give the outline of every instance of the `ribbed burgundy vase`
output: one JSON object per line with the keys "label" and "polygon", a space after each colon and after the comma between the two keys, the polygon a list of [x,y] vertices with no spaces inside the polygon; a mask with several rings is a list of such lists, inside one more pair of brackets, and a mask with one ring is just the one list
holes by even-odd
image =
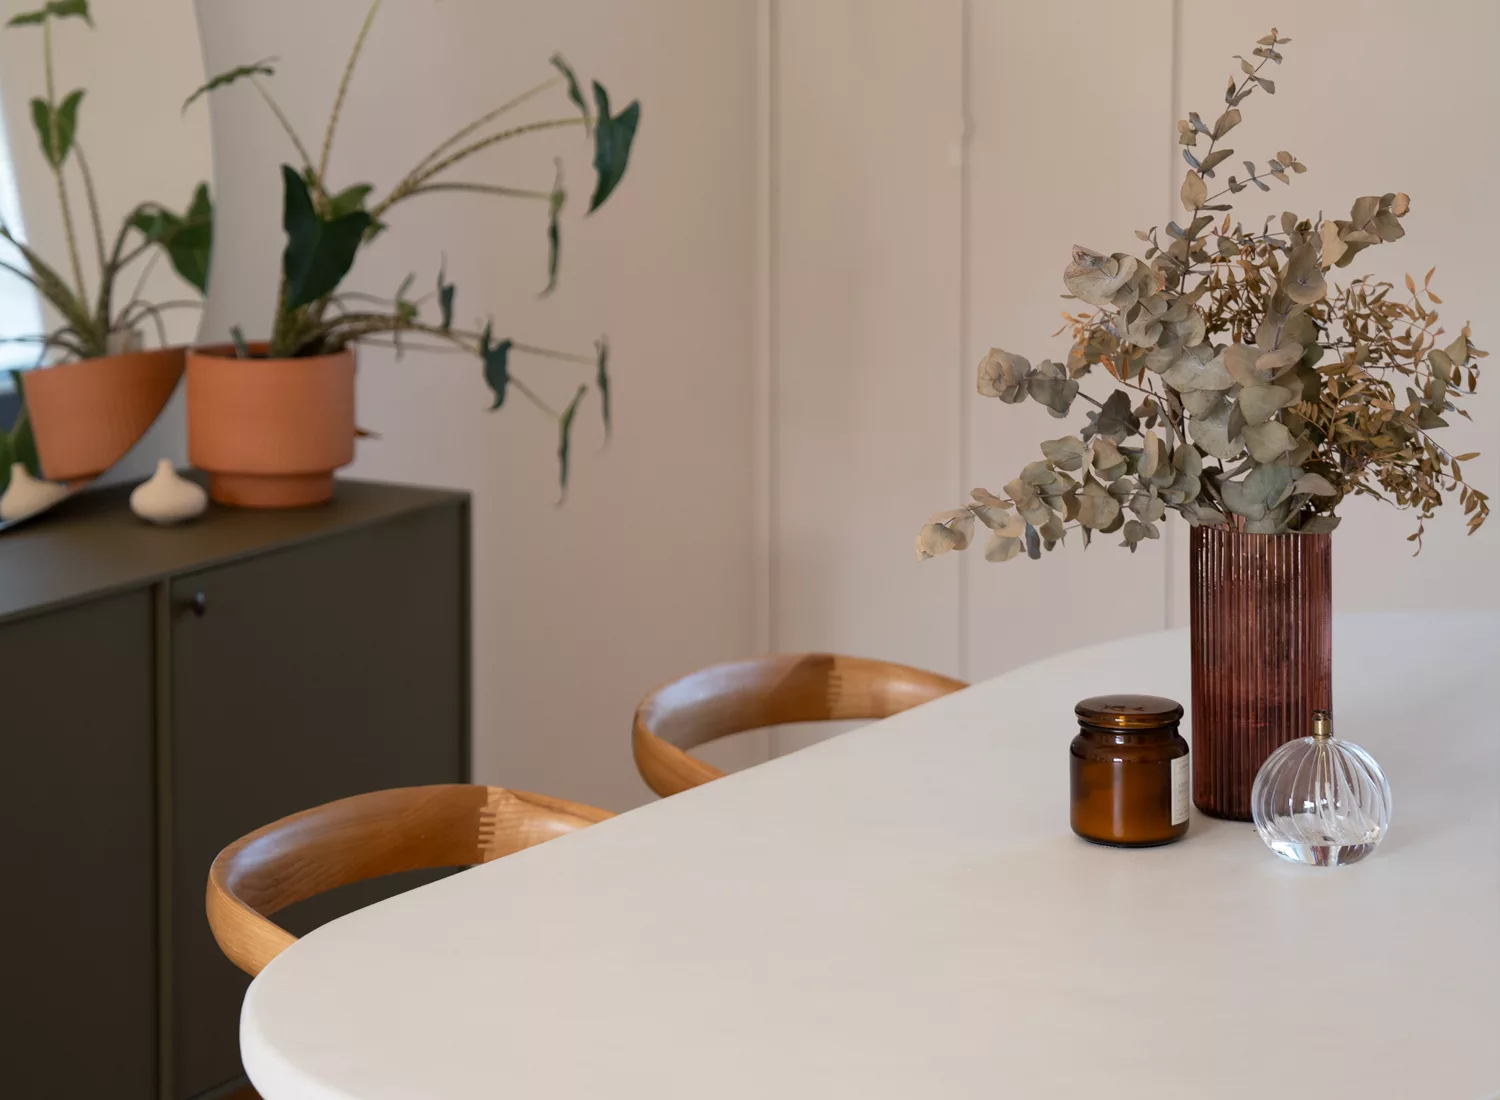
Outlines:
{"label": "ribbed burgundy vase", "polygon": [[1251,787],[1261,764],[1280,745],[1310,733],[1313,711],[1331,708],[1332,624],[1331,535],[1255,535],[1230,527],[1193,526],[1191,532],[1192,771],[1194,805],[1214,817],[1251,820]]}

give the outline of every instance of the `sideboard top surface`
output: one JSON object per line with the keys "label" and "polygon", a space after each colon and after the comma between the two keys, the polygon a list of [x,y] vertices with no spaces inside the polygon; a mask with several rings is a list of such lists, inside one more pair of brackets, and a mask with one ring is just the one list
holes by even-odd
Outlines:
{"label": "sideboard top surface", "polygon": [[143,522],[129,512],[129,485],[78,494],[36,519],[0,535],[0,622],[109,592],[144,586],[159,580],[314,539],[342,533],[434,507],[457,504],[469,499],[464,492],[355,480],[340,480],[334,502],[318,507],[281,511],[241,510],[211,505],[204,515],[182,526],[160,527]]}

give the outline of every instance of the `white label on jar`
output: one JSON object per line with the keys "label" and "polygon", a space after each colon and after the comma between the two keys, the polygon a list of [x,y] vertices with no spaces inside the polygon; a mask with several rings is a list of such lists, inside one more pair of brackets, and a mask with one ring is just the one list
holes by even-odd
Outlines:
{"label": "white label on jar", "polygon": [[1189,789],[1189,756],[1183,756],[1171,760],[1171,824],[1175,826],[1188,821]]}

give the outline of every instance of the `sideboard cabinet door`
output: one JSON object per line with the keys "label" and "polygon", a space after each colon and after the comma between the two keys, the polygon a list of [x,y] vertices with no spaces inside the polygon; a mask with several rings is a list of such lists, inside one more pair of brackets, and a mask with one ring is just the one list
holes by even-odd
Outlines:
{"label": "sideboard cabinet door", "polygon": [[152,1100],[156,1095],[156,936],[152,604],[150,590],[140,589],[0,625],[0,707],[5,729],[3,762],[0,766],[0,824],[4,853],[0,860],[0,939],[5,943],[0,1021],[0,1095],[8,1097],[108,1097],[120,1100]]}
{"label": "sideboard cabinet door", "polygon": [[[222,846],[274,819],[321,803],[377,788],[463,781],[467,755],[466,527],[460,506],[434,508],[174,580],[172,650],[173,990],[175,1097],[193,1097],[240,1074],[237,1016],[248,980],[219,954],[204,915],[203,898],[209,865]],[[284,923],[295,933],[412,882],[352,887],[289,909]]]}

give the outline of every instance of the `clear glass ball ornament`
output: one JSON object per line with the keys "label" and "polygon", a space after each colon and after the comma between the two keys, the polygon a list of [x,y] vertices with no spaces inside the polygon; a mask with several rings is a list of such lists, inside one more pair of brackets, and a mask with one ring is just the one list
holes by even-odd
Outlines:
{"label": "clear glass ball ornament", "polygon": [[1313,735],[1285,744],[1269,756],[1254,780],[1251,797],[1253,817],[1258,833],[1271,850],[1285,859],[1314,866],[1339,866],[1355,863],[1369,855],[1384,837],[1389,827],[1392,800],[1388,782],[1376,761],[1361,747],[1333,737],[1331,719],[1326,710],[1315,713]]}

